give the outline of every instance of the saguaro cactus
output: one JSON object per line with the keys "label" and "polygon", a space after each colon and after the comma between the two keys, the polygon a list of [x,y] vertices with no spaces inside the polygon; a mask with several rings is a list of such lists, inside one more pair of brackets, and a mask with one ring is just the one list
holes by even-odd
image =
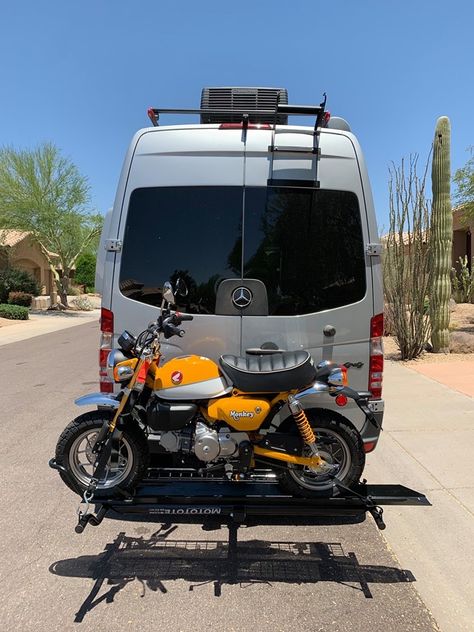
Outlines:
{"label": "saguaro cactus", "polygon": [[449,353],[449,302],[451,295],[451,285],[450,278],[452,243],[452,215],[450,195],[450,120],[446,117],[441,117],[437,120],[433,148],[432,173],[432,197],[431,240],[431,284],[430,305],[430,317],[432,328],[432,341],[433,351],[439,353]]}

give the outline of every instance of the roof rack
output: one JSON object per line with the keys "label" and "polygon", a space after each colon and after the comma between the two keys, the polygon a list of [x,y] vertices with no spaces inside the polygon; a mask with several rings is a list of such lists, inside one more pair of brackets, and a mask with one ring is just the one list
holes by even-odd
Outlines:
{"label": "roof rack", "polygon": [[[327,95],[323,92],[323,101],[318,105],[293,105],[276,101],[275,109],[246,109],[238,108],[218,109],[202,108],[198,109],[148,108],[148,115],[154,127],[158,127],[160,114],[199,114],[201,119],[218,121],[214,117],[222,116],[226,121],[231,114],[233,120],[241,118],[240,124],[245,133],[251,122],[261,123],[263,117],[266,125],[270,125],[269,121],[272,121],[273,136],[269,150],[272,155],[271,172],[273,172],[273,157],[275,153],[283,151],[288,153],[288,149],[279,148],[275,144],[276,125],[281,122],[283,117],[287,119],[288,115],[299,116],[316,116],[313,133],[313,145],[309,153],[315,155],[314,178],[311,182],[318,189],[320,185],[318,178],[318,164],[320,157],[319,141],[321,128],[327,127],[331,116],[326,110]],[[270,177],[269,184],[277,185],[279,182]]]}
{"label": "roof rack", "polygon": [[159,126],[160,115],[165,114],[198,114],[202,116],[229,116],[230,112],[235,117],[241,116],[243,126],[252,121],[252,117],[272,117],[276,120],[279,115],[316,116],[315,129],[321,127],[325,127],[329,120],[329,113],[325,111],[326,101],[326,93],[324,93],[324,98],[319,106],[307,105],[296,105],[277,103],[275,109],[234,109],[230,110],[226,109],[213,109],[157,108],[148,108],[147,113],[152,125],[156,127]]}

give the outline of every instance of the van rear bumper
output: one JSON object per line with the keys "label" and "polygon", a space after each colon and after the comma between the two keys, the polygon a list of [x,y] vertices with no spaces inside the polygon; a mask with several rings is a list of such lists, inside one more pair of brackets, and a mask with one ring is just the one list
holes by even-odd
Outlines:
{"label": "van rear bumper", "polygon": [[374,450],[378,442],[382,428],[384,411],[384,400],[369,401],[369,406],[372,411],[377,423],[380,428],[376,428],[370,423],[365,424],[361,431],[361,435],[364,446],[365,453],[371,452]]}

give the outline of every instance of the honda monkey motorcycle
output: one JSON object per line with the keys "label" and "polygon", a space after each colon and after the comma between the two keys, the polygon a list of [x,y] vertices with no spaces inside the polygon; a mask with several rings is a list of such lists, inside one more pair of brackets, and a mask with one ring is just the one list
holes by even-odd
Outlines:
{"label": "honda monkey motorcycle", "polygon": [[[292,495],[307,497],[330,495],[339,489],[349,488],[359,482],[365,463],[365,455],[360,434],[351,423],[340,414],[321,408],[308,407],[307,398],[324,393],[353,398],[366,415],[367,423],[378,425],[368,405],[369,393],[360,393],[348,387],[346,369],[324,360],[315,367],[309,353],[305,350],[282,352],[263,350],[261,355],[250,355],[246,358],[223,354],[217,364],[208,358],[192,355],[178,357],[161,364],[161,340],[186,334],[180,327],[183,322],[193,320],[193,316],[170,310],[175,301],[172,286],[165,283],[160,316],[136,337],[125,331],[118,340],[119,348],[110,352],[108,359],[108,373],[122,387],[118,394],[86,396],[77,400],[78,404],[98,403],[99,409],[77,417],[65,428],[57,443],[55,461],[63,481],[89,503],[96,494],[104,498],[131,493],[144,476],[149,465],[151,440],[158,442],[163,461],[171,457],[174,467],[205,477],[212,475],[235,481],[253,477],[260,468],[270,469],[277,477],[281,488]],[[282,422],[272,424],[277,417]]]}

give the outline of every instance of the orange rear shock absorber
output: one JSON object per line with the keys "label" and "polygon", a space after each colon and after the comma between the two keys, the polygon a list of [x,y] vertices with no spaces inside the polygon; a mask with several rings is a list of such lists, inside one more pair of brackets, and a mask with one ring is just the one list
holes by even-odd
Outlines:
{"label": "orange rear shock absorber", "polygon": [[[288,406],[294,418],[301,435],[306,444],[309,446],[314,456],[320,458],[320,456],[316,444],[316,438],[303,408],[300,402],[291,395],[288,398]],[[323,462],[322,458],[320,462]]]}
{"label": "orange rear shock absorber", "polygon": [[306,414],[300,402],[290,395],[288,398],[288,405],[297,425],[298,428],[305,442],[309,445],[314,444],[316,440],[314,433],[307,418]]}
{"label": "orange rear shock absorber", "polygon": [[335,476],[338,470],[338,465],[330,463],[321,457],[317,448],[316,437],[312,429],[302,405],[293,395],[288,396],[288,405],[303,439],[310,449],[314,460],[314,465],[310,469],[314,472],[320,473],[324,475]]}

